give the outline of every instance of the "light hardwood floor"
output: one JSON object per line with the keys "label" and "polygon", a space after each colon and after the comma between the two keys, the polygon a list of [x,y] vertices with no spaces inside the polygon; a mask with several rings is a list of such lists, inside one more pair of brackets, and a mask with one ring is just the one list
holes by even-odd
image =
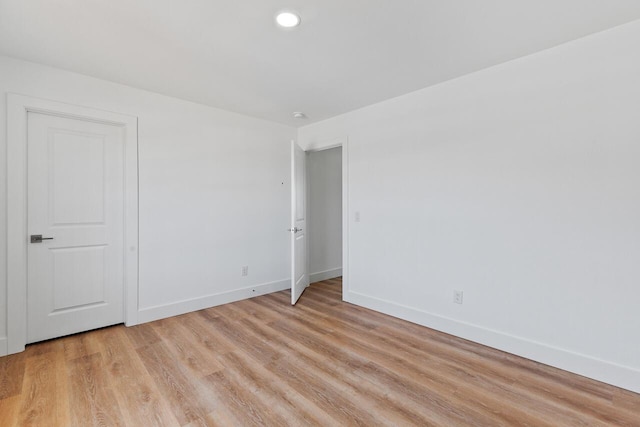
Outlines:
{"label": "light hardwood floor", "polygon": [[358,425],[481,426],[518,425],[543,426],[582,425],[640,426],[640,395],[610,386],[342,302],[340,278],[312,284],[295,307],[290,307],[288,290],[130,328],[117,326],[31,345],[21,354],[0,358],[0,426],[130,426],[181,425],[264,426],[307,425],[338,426]]}

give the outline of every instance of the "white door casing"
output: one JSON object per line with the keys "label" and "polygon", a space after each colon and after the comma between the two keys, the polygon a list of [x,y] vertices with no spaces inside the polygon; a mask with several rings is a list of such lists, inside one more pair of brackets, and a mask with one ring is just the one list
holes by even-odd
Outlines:
{"label": "white door casing", "polygon": [[44,240],[36,238],[28,244],[27,311],[27,343],[53,338],[123,322],[124,258],[124,129],[120,126],[47,114],[27,112],[27,231],[30,236],[43,236]]}
{"label": "white door casing", "polygon": [[[63,291],[52,301],[53,293],[36,303],[55,308],[57,314],[67,312],[73,319],[66,323],[76,323],[75,316],[90,309],[108,306],[113,297],[105,286],[104,295],[100,295],[100,265],[104,262],[104,284],[111,282],[114,276],[120,276],[120,306],[116,303],[111,307],[128,326],[137,324],[138,302],[138,190],[137,121],[136,117],[14,94],[7,94],[8,112],[7,118],[8,142],[7,150],[8,190],[7,348],[0,353],[10,354],[22,351],[27,341],[27,306],[31,310],[31,298],[27,298],[28,282],[31,278],[51,283],[64,282],[64,274],[70,274],[71,287],[62,287]],[[38,159],[38,153],[32,153],[28,141],[29,133],[38,131],[28,124],[35,118],[59,122],[52,128],[72,136],[51,143],[51,135],[47,136],[48,154]],[[29,209],[40,197],[54,197],[54,204],[49,198],[45,216],[50,220],[49,229],[40,231],[33,229],[42,227],[42,218],[32,215],[37,210]],[[100,164],[105,182],[111,181],[120,191],[112,191],[106,183],[103,194],[107,200],[104,207],[92,188],[99,179]],[[72,192],[90,202],[82,207],[55,202],[57,196],[70,200],[69,186],[75,186]],[[53,182],[53,195],[32,186],[38,174]],[[118,205],[120,219],[107,226],[99,224],[101,209],[104,222],[109,222],[110,215],[107,205]],[[36,234],[51,237],[46,233],[55,233],[54,240],[30,244],[29,235]],[[112,178],[106,164],[112,162],[116,156],[121,178]],[[34,168],[52,160],[63,167],[44,172]],[[83,161],[76,164],[64,156],[65,152],[80,149],[78,159]],[[121,138],[121,146],[111,151],[107,143],[116,134]],[[116,237],[100,238],[101,230],[112,228]],[[120,246],[120,253],[112,257],[105,246]],[[80,279],[93,285],[84,289],[74,288]],[[90,174],[86,182],[78,182],[73,178],[83,173]],[[39,298],[45,296],[37,287],[30,290]],[[74,270],[77,261],[83,264],[83,268]],[[45,269],[36,269],[37,263],[44,263]],[[42,339],[32,337],[30,332],[29,340]],[[55,264],[57,269],[47,271]],[[99,135],[106,130],[106,135]]]}
{"label": "white door casing", "polygon": [[292,140],[291,145],[291,226],[290,230],[291,236],[291,304],[295,305],[303,292],[309,284],[309,279],[307,269],[306,214],[306,156],[304,150],[298,146],[296,142]]}

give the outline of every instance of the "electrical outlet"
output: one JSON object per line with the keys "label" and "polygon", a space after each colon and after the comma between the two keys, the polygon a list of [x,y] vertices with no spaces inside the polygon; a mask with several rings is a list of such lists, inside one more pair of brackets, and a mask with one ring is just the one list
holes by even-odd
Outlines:
{"label": "electrical outlet", "polygon": [[454,290],[453,302],[457,304],[462,304],[463,302],[463,291]]}
{"label": "electrical outlet", "polygon": [[242,266],[241,273],[242,276],[245,277],[243,276],[248,276],[249,268],[248,266]]}
{"label": "electrical outlet", "polygon": [[355,213],[355,222],[360,222],[360,213],[361,212],[357,211]]}

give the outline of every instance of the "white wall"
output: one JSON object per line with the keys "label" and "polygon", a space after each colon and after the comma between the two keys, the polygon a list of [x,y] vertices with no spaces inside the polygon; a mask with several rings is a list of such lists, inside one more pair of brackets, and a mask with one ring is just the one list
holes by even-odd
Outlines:
{"label": "white wall", "polygon": [[[6,94],[11,92],[137,116],[139,120],[139,189],[140,237],[139,246],[140,266],[139,290],[140,320],[144,321],[288,287],[289,269],[289,177],[289,143],[296,135],[295,129],[67,72],[0,56],[0,242],[0,349],[6,329]],[[249,265],[249,277],[241,277],[242,265]]]}
{"label": "white wall", "polygon": [[[299,140],[307,147],[340,137],[349,137],[349,272],[346,300],[639,392],[640,390],[640,99],[640,21],[300,129]],[[463,305],[451,301],[454,289],[465,291]],[[355,211],[361,212],[361,222],[354,223]]]}
{"label": "white wall", "polygon": [[309,152],[307,159],[308,205],[308,251],[310,282],[314,282],[340,276],[342,272],[342,147],[337,147],[325,150]]}

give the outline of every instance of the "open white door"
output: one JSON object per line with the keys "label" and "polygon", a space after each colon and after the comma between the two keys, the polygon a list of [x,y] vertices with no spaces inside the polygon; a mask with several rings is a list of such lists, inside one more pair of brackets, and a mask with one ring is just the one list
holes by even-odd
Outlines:
{"label": "open white door", "polygon": [[291,268],[292,272],[291,287],[291,304],[295,305],[300,296],[309,284],[308,274],[306,270],[307,263],[306,244],[306,173],[305,152],[297,145],[295,141],[291,141],[291,180],[292,184],[291,199],[291,226],[290,230],[291,236],[291,253],[292,257]]}

